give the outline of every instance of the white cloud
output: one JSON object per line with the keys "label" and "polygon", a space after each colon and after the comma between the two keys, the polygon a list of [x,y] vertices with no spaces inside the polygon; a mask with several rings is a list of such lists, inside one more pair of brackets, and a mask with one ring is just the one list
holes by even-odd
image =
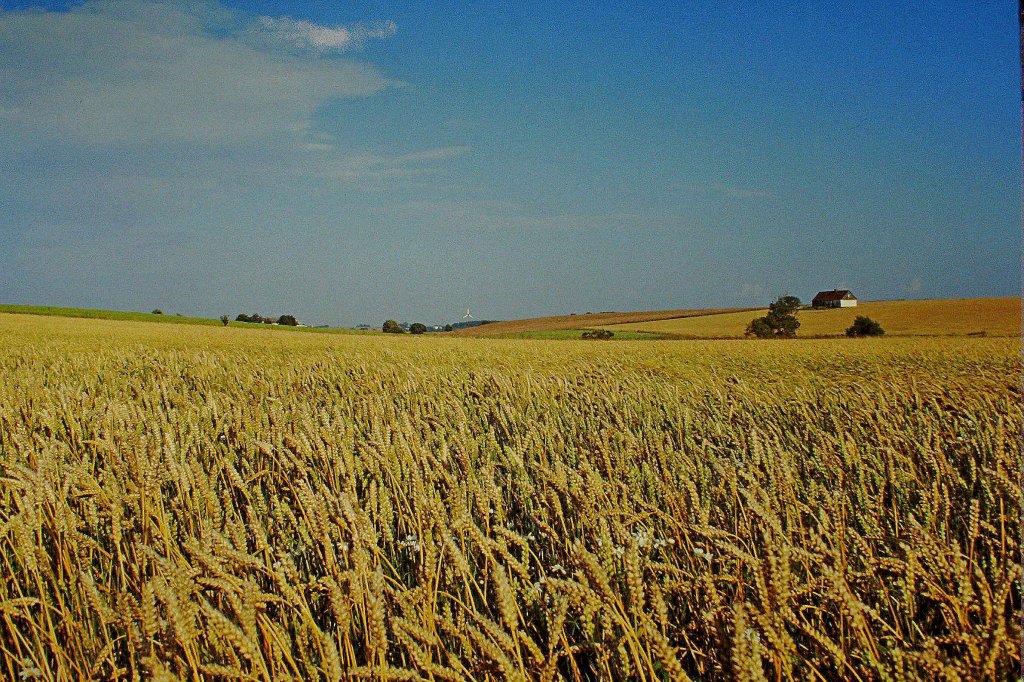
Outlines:
{"label": "white cloud", "polygon": [[[236,28],[253,23],[213,3],[172,3],[143,0],[91,0],[66,12],[0,10],[0,106],[5,124],[0,136],[25,141],[38,138],[93,145],[122,145],[175,142],[214,145],[275,142],[299,144],[313,114],[326,100],[369,96],[393,84],[373,66],[340,58],[287,52],[253,44],[250,30]],[[301,36],[317,52],[334,51],[395,32],[392,22],[376,27],[333,28],[287,19],[263,19],[270,22],[267,32]]]}
{"label": "white cloud", "polygon": [[[287,170],[290,174],[334,180],[377,180],[412,177],[438,172],[437,162],[448,160],[469,153],[470,148],[466,146],[451,146],[423,150],[406,154],[390,155],[367,153],[339,153],[323,159],[316,163],[300,163],[290,164]],[[313,151],[324,151],[333,147],[329,145],[315,144],[306,146]]]}
{"label": "white cloud", "polygon": [[[394,34],[394,24],[330,28],[296,20],[246,16],[210,1],[90,0],[67,11],[0,11],[0,159],[25,180],[51,186],[84,183],[113,207],[131,204],[160,211],[160,189],[151,195],[120,189],[126,178],[137,178],[129,186],[178,187],[180,197],[208,196],[223,202],[225,182],[242,189],[285,182],[310,186],[343,184],[371,190],[439,172],[445,162],[469,152],[469,147],[456,145],[408,150],[360,151],[339,124],[329,132],[317,129],[314,116],[332,99],[370,96],[394,84],[371,65],[334,54],[344,46],[354,48],[363,41]],[[280,37],[305,34],[308,50],[291,49]],[[273,40],[253,41],[253,25],[268,35],[279,34]],[[104,178],[116,183],[105,190]]]}
{"label": "white cloud", "polygon": [[395,158],[395,161],[406,163],[421,163],[435,161],[445,160],[464,155],[471,150],[468,146],[461,145],[441,147],[406,154]]}
{"label": "white cloud", "polygon": [[310,50],[322,53],[340,52],[360,48],[367,40],[389,38],[397,33],[397,25],[392,21],[384,21],[367,24],[357,24],[349,27],[341,26],[323,26],[304,20],[296,20],[288,17],[276,18],[263,16],[251,23],[242,34],[249,41],[257,45],[289,49]]}

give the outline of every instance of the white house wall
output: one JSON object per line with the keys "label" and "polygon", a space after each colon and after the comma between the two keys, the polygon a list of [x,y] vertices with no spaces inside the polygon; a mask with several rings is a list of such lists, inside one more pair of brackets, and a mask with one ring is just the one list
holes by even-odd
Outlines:
{"label": "white house wall", "polygon": [[854,300],[840,300],[839,303],[839,307],[844,308],[852,307],[856,307],[858,301]]}

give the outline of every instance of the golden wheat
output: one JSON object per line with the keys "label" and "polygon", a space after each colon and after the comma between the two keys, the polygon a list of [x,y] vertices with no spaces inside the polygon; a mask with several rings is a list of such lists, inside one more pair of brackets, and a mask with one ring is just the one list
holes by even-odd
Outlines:
{"label": "golden wheat", "polygon": [[0,556],[6,577],[0,589],[0,676],[13,679],[639,679],[1008,679],[1020,663],[1020,344],[1010,339],[886,339],[870,344],[832,340],[791,343],[708,342],[607,344],[329,336],[0,315]]}

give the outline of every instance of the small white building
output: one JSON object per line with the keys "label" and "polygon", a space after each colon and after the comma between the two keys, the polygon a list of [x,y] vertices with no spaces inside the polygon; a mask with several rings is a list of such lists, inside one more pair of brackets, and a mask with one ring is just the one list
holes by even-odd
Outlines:
{"label": "small white building", "polygon": [[823,291],[818,293],[812,300],[812,306],[816,308],[845,308],[857,306],[858,300],[849,290],[841,290],[835,289],[830,291]]}

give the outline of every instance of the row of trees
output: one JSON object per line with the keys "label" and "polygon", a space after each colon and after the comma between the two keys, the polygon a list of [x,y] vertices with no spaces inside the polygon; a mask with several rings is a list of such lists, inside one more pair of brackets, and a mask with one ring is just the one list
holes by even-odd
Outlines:
{"label": "row of trees", "polygon": [[[796,315],[802,304],[798,297],[786,295],[778,298],[769,305],[769,311],[767,315],[752,320],[746,328],[745,335],[760,338],[794,338],[800,325]],[[882,336],[885,332],[879,323],[865,316],[857,316],[852,324],[845,332],[847,337],[859,337]]]}
{"label": "row of trees", "polygon": [[[269,324],[275,324],[287,326],[299,326],[300,322],[293,315],[282,315],[276,318],[262,316],[258,314],[247,315],[243,313],[236,316],[235,321],[248,323]],[[229,315],[222,315],[220,319],[223,325],[227,326],[230,320]]]}
{"label": "row of trees", "polygon": [[243,313],[236,316],[235,320],[240,322],[270,324],[276,324],[290,326],[298,326],[299,322],[293,315],[283,315],[277,318],[265,317],[258,314],[247,315]]}
{"label": "row of trees", "polygon": [[[407,332],[396,320],[389,319],[384,322],[382,328],[383,333],[402,334]],[[427,326],[422,323],[416,322],[408,326],[408,333],[416,335],[424,334],[427,330]],[[445,328],[446,331],[451,331],[450,325]]]}

